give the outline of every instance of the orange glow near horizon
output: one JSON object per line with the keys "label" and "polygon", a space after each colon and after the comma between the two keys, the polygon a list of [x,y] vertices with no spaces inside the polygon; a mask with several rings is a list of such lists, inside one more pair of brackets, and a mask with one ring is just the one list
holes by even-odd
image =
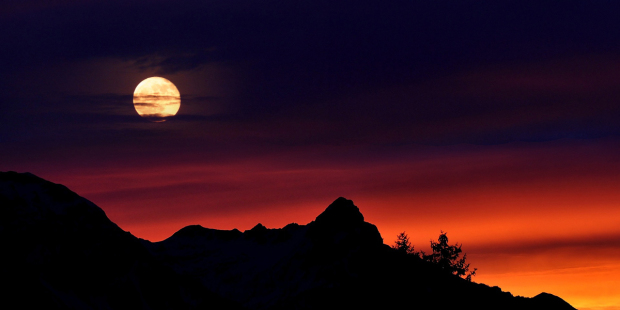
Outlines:
{"label": "orange glow near horizon", "polygon": [[561,297],[579,309],[620,310],[620,264],[617,258],[620,253],[620,184],[617,180],[620,162],[604,149],[611,144],[569,145],[558,143],[551,146],[535,144],[473,147],[469,150],[438,153],[419,151],[382,161],[336,164],[329,162],[302,166],[291,164],[280,157],[268,157],[229,163],[188,163],[166,168],[122,167],[54,176],[40,175],[45,178],[65,185],[103,208],[111,220],[138,237],[154,241],[163,240],[186,225],[197,224],[210,228],[247,230],[259,223],[271,228],[280,228],[291,222],[306,224],[311,221],[339,196],[353,200],[367,220],[377,226],[387,244],[392,244],[399,232],[406,231],[417,250],[429,251],[429,241],[438,237],[440,230],[446,231],[451,243],[462,243],[472,267],[479,268],[474,281],[500,287],[514,294],[530,297],[544,291]]}

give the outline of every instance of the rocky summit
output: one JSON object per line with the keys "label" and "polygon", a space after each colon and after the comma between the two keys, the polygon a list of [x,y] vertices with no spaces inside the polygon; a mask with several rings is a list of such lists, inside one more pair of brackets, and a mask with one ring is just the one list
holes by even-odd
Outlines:
{"label": "rocky summit", "polygon": [[532,298],[516,297],[498,288],[467,281],[444,271],[427,262],[399,252],[384,244],[377,228],[364,220],[362,213],[352,201],[341,197],[328,206],[315,220],[305,225],[289,224],[282,228],[270,229],[260,224],[249,230],[216,230],[193,225],[181,229],[166,240],[154,243],[134,237],[110,221],[101,209],[63,186],[46,181],[31,174],[0,172],[0,238],[4,249],[0,264],[0,271],[9,288],[1,291],[0,296],[7,305],[16,304],[23,308],[68,309],[388,309],[416,308],[421,309],[575,309],[559,297],[544,293]]}

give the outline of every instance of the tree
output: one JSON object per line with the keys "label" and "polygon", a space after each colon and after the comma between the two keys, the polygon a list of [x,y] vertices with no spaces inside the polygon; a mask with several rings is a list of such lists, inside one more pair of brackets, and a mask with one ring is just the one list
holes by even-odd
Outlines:
{"label": "tree", "polygon": [[409,240],[408,236],[403,230],[403,232],[397,235],[397,240],[396,240],[394,245],[392,245],[392,248],[400,252],[405,254],[409,254],[419,256],[419,253],[414,251],[414,247]]}
{"label": "tree", "polygon": [[470,264],[466,263],[466,254],[459,258],[462,252],[462,244],[449,245],[447,235],[442,230],[437,242],[431,241],[432,254],[424,255],[424,259],[439,266],[440,268],[460,277],[465,276],[466,280],[471,281],[471,277],[475,275],[477,268],[468,273]]}

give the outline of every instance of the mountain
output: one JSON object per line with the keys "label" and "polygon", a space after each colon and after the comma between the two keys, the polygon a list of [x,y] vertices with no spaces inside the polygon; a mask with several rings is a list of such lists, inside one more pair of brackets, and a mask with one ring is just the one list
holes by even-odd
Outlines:
{"label": "mountain", "polygon": [[239,308],[237,304],[223,299],[205,289],[194,279],[181,277],[169,268],[157,262],[138,239],[111,222],[100,208],[61,185],[49,182],[28,173],[0,172],[0,242],[2,249],[0,260],[0,276],[7,285],[0,292],[1,302],[14,308],[25,309],[229,309]]}
{"label": "mountain", "polygon": [[61,185],[49,182],[28,173],[0,172],[0,238],[4,254],[0,260],[0,276],[11,288],[0,292],[2,303],[19,304],[21,308],[72,309],[329,309],[353,308],[372,309],[422,308],[451,309],[459,307],[479,309],[575,309],[559,297],[544,293],[532,298],[516,297],[498,288],[467,281],[442,271],[430,263],[399,253],[383,243],[383,239],[375,226],[364,221],[362,214],[350,199],[338,198],[313,221],[305,225],[291,224],[279,229],[269,229],[260,224],[247,231],[210,229],[195,225],[183,228],[164,241],[154,243],[134,237],[111,222],[100,208]]}

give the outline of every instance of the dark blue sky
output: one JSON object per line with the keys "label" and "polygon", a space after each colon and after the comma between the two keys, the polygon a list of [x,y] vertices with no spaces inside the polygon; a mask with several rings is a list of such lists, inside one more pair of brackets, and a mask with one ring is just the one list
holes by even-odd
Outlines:
{"label": "dark blue sky", "polygon": [[[127,72],[167,76],[192,75],[192,86],[179,85],[186,104],[194,102],[194,112],[181,110],[177,122],[193,123],[213,121],[245,125],[271,143],[353,143],[360,144],[405,143],[451,144],[458,143],[493,143],[615,136],[620,132],[617,87],[606,87],[617,82],[620,45],[619,4],[612,1],[468,1],[447,2],[425,1],[182,1],[60,1],[50,4],[44,1],[9,1],[1,5],[0,38],[4,47],[0,51],[0,89],[3,93],[0,141],[18,143],[24,139],[49,140],[48,132],[63,128],[55,139],[68,143],[81,139],[74,131],[84,125],[140,122],[133,115],[124,117],[108,112],[115,101],[123,105],[131,95],[131,89],[109,84]],[[290,123],[294,137],[280,131],[272,132],[267,123]],[[219,91],[206,91],[220,76],[204,77],[216,69],[230,83],[220,82]],[[103,129],[92,132],[89,140],[104,142],[113,133]],[[114,62],[123,62],[125,72],[104,69]],[[79,81],[92,80],[95,75],[102,79],[86,86]],[[201,111],[219,103],[219,108],[206,114]],[[326,130],[311,129],[313,122]]]}

